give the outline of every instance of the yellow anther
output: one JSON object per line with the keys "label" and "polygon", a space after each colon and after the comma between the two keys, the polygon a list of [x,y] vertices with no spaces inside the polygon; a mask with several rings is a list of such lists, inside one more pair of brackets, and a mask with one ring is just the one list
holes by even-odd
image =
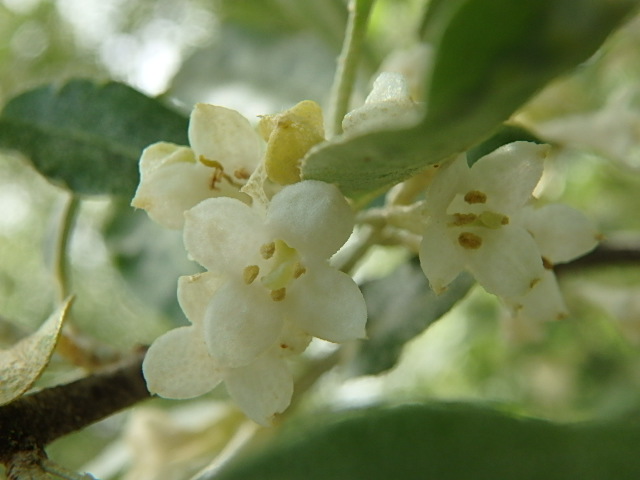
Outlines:
{"label": "yellow anther", "polygon": [[306,269],[300,262],[296,262],[296,263],[294,267],[293,278],[297,279],[305,273],[306,273]]}
{"label": "yellow anther", "polygon": [[452,216],[454,216],[453,226],[460,226],[467,225],[474,222],[477,218],[478,217],[474,214],[468,214],[456,213]]}
{"label": "yellow anther", "polygon": [[260,247],[260,252],[262,257],[265,259],[270,259],[274,254],[276,249],[275,242],[272,242],[264,244]]}
{"label": "yellow anther", "polygon": [[458,237],[458,242],[463,248],[468,249],[474,250],[480,248],[482,244],[482,238],[474,233],[468,232],[462,232]]}
{"label": "yellow anther", "polygon": [[248,285],[252,283],[257,277],[259,274],[260,270],[258,266],[256,265],[250,265],[245,268],[243,272],[243,277],[244,283]]}
{"label": "yellow anther", "polygon": [[553,270],[554,266],[554,265],[550,260],[543,256],[542,255],[542,259],[543,267],[547,270]]}
{"label": "yellow anther", "polygon": [[275,301],[283,301],[286,295],[286,288],[281,288],[276,290],[272,290],[270,294],[272,300]]}
{"label": "yellow anther", "polygon": [[487,200],[487,196],[485,193],[475,190],[473,190],[466,193],[464,197],[464,201],[469,204],[475,204],[479,203],[484,204]]}
{"label": "yellow anther", "polygon": [[248,169],[243,168],[239,168],[234,171],[233,174],[234,177],[241,180],[247,180],[250,176],[250,172],[246,170]]}

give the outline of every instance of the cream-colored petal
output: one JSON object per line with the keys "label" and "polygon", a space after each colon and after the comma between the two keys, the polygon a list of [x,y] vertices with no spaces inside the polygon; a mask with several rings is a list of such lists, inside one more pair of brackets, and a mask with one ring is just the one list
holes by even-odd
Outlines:
{"label": "cream-colored petal", "polygon": [[540,280],[544,272],[540,253],[534,240],[524,229],[515,226],[507,225],[496,230],[482,229],[481,235],[482,241],[481,247],[475,250],[466,250],[469,254],[467,260],[468,268],[482,286],[489,292],[499,296],[511,297],[525,294]]}
{"label": "cream-colored petal", "polygon": [[469,189],[469,182],[470,170],[467,164],[466,156],[461,154],[451,161],[439,167],[425,194],[425,205],[431,216],[444,216],[450,203],[451,203],[456,195]]}
{"label": "cream-colored petal", "polygon": [[436,222],[430,222],[424,234],[420,247],[419,256],[421,266],[434,292],[438,294],[442,293],[447,287],[461,272],[464,268],[465,264],[466,255],[464,250],[454,243],[455,239],[452,235],[447,226],[441,224]]}
{"label": "cream-colored petal", "polygon": [[268,352],[253,363],[244,367],[231,370],[224,380],[230,396],[245,413],[249,417],[256,422],[265,426],[271,426],[278,414],[284,412],[290,403],[293,391],[293,380],[285,361],[270,352]]}
{"label": "cream-colored petal", "polygon": [[205,339],[210,353],[222,366],[234,368],[246,366],[276,343],[281,334],[283,326],[283,303],[272,301],[267,290],[258,284],[246,285],[241,281],[225,283],[214,295],[205,313],[204,325]]}
{"label": "cream-colored petal", "polygon": [[487,209],[505,213],[516,211],[524,205],[531,197],[533,191],[542,176],[544,159],[549,151],[549,146],[520,141],[505,145],[479,159],[471,168],[471,177],[470,182],[475,190],[485,193],[487,197]]}
{"label": "cream-colored petal", "polygon": [[191,149],[167,143],[158,143],[144,149],[140,162],[141,180],[135,195],[131,203],[134,207],[144,209],[153,220],[167,228],[176,229],[182,228],[184,221],[184,212],[199,202],[211,196],[213,192],[210,188],[210,169],[196,163]]}
{"label": "cream-colored petal", "polygon": [[[244,169],[246,174],[250,174],[259,163],[263,148],[263,143],[259,136],[246,118],[236,111],[218,106],[200,103],[196,105],[191,115],[188,134],[191,147],[195,150],[196,158],[204,157],[206,160],[219,162],[224,168],[225,172],[233,177],[235,171]],[[242,178],[235,176],[239,181]]]}
{"label": "cream-colored petal", "polygon": [[222,371],[216,367],[215,363],[208,353],[201,333],[194,326],[177,328],[166,333],[155,340],[150,347],[145,356],[142,367],[148,390],[153,393],[166,398],[179,399],[192,398],[206,393],[214,388],[222,379]]}
{"label": "cream-colored petal", "polygon": [[537,209],[529,208],[523,211],[523,225],[531,233],[537,244],[542,255],[554,264],[569,261],[586,253],[597,246],[599,235],[593,223],[581,212],[566,205],[558,204],[550,204]]}
{"label": "cream-colored petal", "polygon": [[344,244],[351,234],[354,226],[354,215],[348,203],[338,189],[333,185],[313,180],[309,180],[288,186],[275,195],[272,200],[267,214],[266,227],[272,237],[282,239],[290,246],[298,250],[303,257],[307,255],[318,258],[328,258]]}
{"label": "cream-colored petal", "polygon": [[182,309],[189,321],[198,326],[202,325],[206,309],[212,298],[214,293],[225,283],[226,279],[211,272],[206,272],[198,274],[179,277],[177,293],[178,301]]}
{"label": "cream-colored petal", "polygon": [[215,198],[206,200],[185,212],[184,241],[187,250],[193,259],[211,271],[241,277],[245,267],[250,264],[251,256],[258,255],[260,246],[271,239],[266,238],[263,223],[263,218],[255,211],[239,200],[228,198]]}
{"label": "cream-colored petal", "polygon": [[363,296],[358,287],[351,277],[328,266],[319,264],[309,267],[307,273],[293,282],[290,288],[291,299],[289,303],[292,307],[286,312],[289,319],[310,335],[333,342],[340,343],[366,337],[365,327],[367,318],[367,310]]}
{"label": "cream-colored petal", "polygon": [[543,322],[559,320],[565,318],[569,313],[564,301],[554,274],[550,271],[545,271],[540,281],[530,290],[525,295],[507,300],[507,304],[511,306],[514,310],[515,315],[526,321]]}

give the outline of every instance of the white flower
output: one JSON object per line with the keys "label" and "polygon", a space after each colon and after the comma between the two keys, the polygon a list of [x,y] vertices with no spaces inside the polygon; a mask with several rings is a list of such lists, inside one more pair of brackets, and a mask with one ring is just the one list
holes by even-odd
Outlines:
{"label": "white flower", "polygon": [[544,271],[538,246],[529,232],[512,220],[531,198],[532,192],[541,177],[547,147],[526,142],[516,142],[500,148],[480,159],[470,168],[464,155],[460,155],[457,159],[439,170],[426,192],[425,202],[429,215],[419,252],[421,265],[435,292],[442,292],[447,286],[464,269],[469,270],[486,290],[500,296],[514,296],[523,294],[540,281]]}
{"label": "white flower", "polygon": [[182,399],[195,397],[208,392],[224,380],[229,395],[250,418],[263,425],[270,425],[277,414],[283,412],[289,404],[293,390],[292,378],[281,352],[275,348],[265,352],[251,363],[240,368],[228,368],[221,365],[209,353],[204,340],[203,321],[207,305],[211,297],[224,283],[224,279],[207,272],[203,274],[179,278],[178,297],[181,306],[192,325],[174,329],[156,339],[148,350],[143,363],[143,371],[148,390],[165,398]]}
{"label": "white flower", "polygon": [[354,136],[377,130],[386,130],[403,128],[412,125],[420,118],[421,110],[415,102],[411,99],[406,81],[400,73],[383,72],[376,78],[371,92],[366,99],[364,105],[345,115],[342,124],[345,135]]}
{"label": "white flower", "polygon": [[180,229],[184,222],[184,212],[206,198],[221,196],[241,198],[248,201],[248,197],[239,190],[259,163],[263,148],[263,142],[247,120],[236,111],[213,105],[197,104],[191,114],[188,133],[191,148],[163,142],[151,145],[143,151],[139,164],[141,180],[131,204],[135,207],[144,209],[154,221],[168,228]]}
{"label": "white flower", "polygon": [[552,204],[540,208],[526,207],[515,221],[520,224],[531,234],[537,245],[543,261],[545,272],[540,281],[530,290],[523,295],[503,299],[512,308],[517,316],[526,319],[541,322],[561,319],[567,316],[568,312],[552,269],[554,265],[570,261],[586,253],[594,248],[598,241],[599,235],[594,225],[580,212],[568,206],[559,204]]}
{"label": "white flower", "polygon": [[304,181],[284,188],[273,197],[266,212],[231,198],[218,198],[205,200],[187,212],[184,233],[185,246],[192,257],[211,272],[227,280],[212,296],[204,314],[204,333],[209,352],[222,366],[234,368],[250,365],[275,346],[284,352],[298,353],[304,350],[312,335],[335,343],[365,337],[366,307],[361,293],[351,277],[330,267],[327,261],[347,240],[353,229],[354,217],[349,205],[335,186],[316,181]]}

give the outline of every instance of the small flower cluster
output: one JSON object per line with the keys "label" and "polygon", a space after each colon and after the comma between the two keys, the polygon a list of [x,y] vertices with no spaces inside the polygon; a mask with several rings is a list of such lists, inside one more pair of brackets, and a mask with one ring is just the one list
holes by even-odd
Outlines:
{"label": "small flower cluster", "polygon": [[[152,219],[169,228],[183,229],[185,247],[190,257],[207,269],[205,273],[179,279],[178,300],[191,325],[170,331],[154,341],[142,366],[149,390],[166,398],[189,398],[208,392],[222,381],[237,404],[256,422],[267,425],[290,404],[294,384],[285,359],[304,352],[313,337],[339,343],[365,337],[366,305],[354,279],[330,266],[329,258],[340,249],[353,232],[355,217],[348,202],[334,185],[300,178],[300,160],[313,145],[325,140],[320,106],[305,100],[284,113],[262,117],[256,134],[248,121],[235,111],[209,105],[197,105],[192,114],[189,131],[190,147],[161,143],[146,148],[140,161],[141,183],[131,205],[145,209]],[[411,214],[397,224],[409,234],[420,233],[419,255],[422,268],[435,292],[443,292],[462,270],[469,270],[486,290],[502,298],[517,316],[543,321],[561,318],[568,313],[553,273],[553,264],[569,261],[595,247],[598,235],[591,223],[580,213],[563,205],[536,206],[533,192],[541,178],[548,146],[519,141],[498,148],[470,166],[464,153],[417,181],[423,199],[401,211]],[[342,123],[346,137],[415,123],[421,112],[409,95],[404,79],[398,74],[381,74],[364,105],[348,114]]]}
{"label": "small flower cluster", "polygon": [[[191,148],[163,143],[152,145],[145,150],[140,161],[141,183],[131,205],[146,209],[152,219],[169,228],[182,228],[185,246],[189,256],[208,270],[204,273],[179,279],[178,300],[191,325],[172,330],[157,339],[151,346],[144,361],[143,370],[149,390],[167,398],[189,398],[208,392],[223,381],[231,397],[256,422],[267,425],[289,405],[294,388],[285,357],[303,353],[313,336],[336,343],[365,337],[366,308],[361,292],[351,277],[331,267],[327,261],[348,239],[354,227],[354,213],[336,186],[316,181],[300,181],[296,163],[311,145],[319,142],[322,130],[317,128],[319,107],[311,102],[303,102],[286,113],[263,118],[261,129],[266,140],[266,148],[247,120],[234,111],[210,105],[196,105],[190,120],[189,136]],[[266,194],[254,199],[242,188],[263,159],[268,175],[285,185],[265,203]]]}

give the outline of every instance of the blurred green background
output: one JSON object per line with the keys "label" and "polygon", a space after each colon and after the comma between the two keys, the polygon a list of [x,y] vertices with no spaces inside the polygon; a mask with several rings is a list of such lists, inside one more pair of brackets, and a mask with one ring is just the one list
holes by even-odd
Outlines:
{"label": "blurred green background", "polygon": [[[209,102],[235,108],[249,118],[284,109],[304,98],[326,104],[347,18],[342,0],[218,0],[151,1],[139,0],[0,0],[0,100],[4,103],[14,95],[41,84],[79,77],[120,80],[150,95],[157,95],[187,115],[194,102]],[[398,366],[384,375],[349,379],[335,373],[322,380],[301,410],[322,406],[343,407],[386,401],[391,403],[428,399],[460,399],[499,403],[509,410],[556,420],[622,417],[640,418],[640,270],[637,265],[617,266],[563,273],[560,283],[572,313],[568,319],[545,326],[515,324],[495,299],[476,288],[451,312],[408,345]],[[72,320],[80,330],[107,347],[123,353],[137,344],[148,344],[162,332],[185,321],[175,303],[176,276],[197,271],[197,265],[186,260],[179,233],[167,232],[128,206],[128,199],[86,198],[71,243],[72,289],[78,295]],[[640,108],[640,23],[635,19],[608,42],[603,51],[570,76],[560,79],[544,91],[519,115],[528,122],[537,124],[612,107],[621,123],[611,149],[566,150],[553,157],[539,192],[544,200],[565,202],[586,212],[599,226],[607,241],[640,248]],[[67,194],[40,177],[19,154],[0,153],[0,346],[6,347],[36,328],[54,308],[55,288],[51,272],[52,244]],[[118,476],[133,460],[124,443],[115,440],[125,427],[131,438],[132,422],[148,420],[144,431],[171,437],[165,406],[177,419],[200,415],[201,404],[154,401],[159,410],[140,409],[133,421],[120,416],[53,444],[51,455],[72,468],[82,468],[105,444],[111,444],[91,467]],[[390,55],[414,45],[425,2],[414,0],[379,0],[375,7],[354,100],[356,104],[365,97],[373,75]],[[63,382],[82,373],[56,356],[40,385]],[[376,258],[392,265],[400,255],[388,251]],[[208,458],[202,454],[187,468],[194,470]],[[209,437],[202,445],[216,443]]]}

